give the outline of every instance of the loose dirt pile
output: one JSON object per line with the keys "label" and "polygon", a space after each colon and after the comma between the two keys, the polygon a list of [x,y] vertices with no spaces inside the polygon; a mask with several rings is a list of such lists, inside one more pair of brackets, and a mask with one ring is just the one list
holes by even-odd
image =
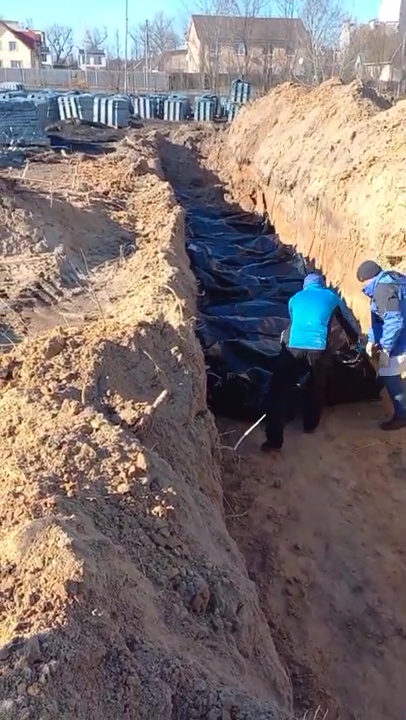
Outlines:
{"label": "loose dirt pile", "polygon": [[[66,260],[85,258],[96,267],[84,269],[87,285],[72,302],[95,310],[99,320],[60,327],[43,337],[32,338],[36,324],[35,308],[26,311],[27,340],[0,359],[0,453],[3,477],[0,485],[1,629],[0,659],[1,683],[0,716],[17,720],[96,720],[116,717],[132,719],[282,720],[290,717],[291,687],[278,657],[253,584],[248,579],[243,558],[226,530],[220,479],[220,451],[214,421],[206,409],[204,360],[194,335],[195,287],[184,249],[183,215],[162,175],[153,136],[131,139],[111,157],[72,164],[78,198],[74,199],[68,162],[50,167],[40,162],[34,168],[37,187],[26,189],[30,176],[12,186],[6,177],[2,243],[7,257],[33,257],[32,248],[46,239],[46,272],[58,273],[52,250],[61,243]],[[136,249],[127,259],[119,251],[131,231],[135,235]],[[48,175],[55,182],[51,200],[40,183]],[[58,265],[61,285],[67,280]]]}
{"label": "loose dirt pile", "polygon": [[[33,322],[37,328],[53,326],[57,320],[64,322],[61,300],[67,300],[72,314],[71,300],[92,284],[92,276],[96,274],[96,282],[102,282],[102,271],[112,259],[123,260],[133,253],[136,247],[135,220],[126,199],[126,192],[133,173],[139,176],[148,172],[151,152],[145,142],[142,156],[133,148],[128,148],[128,141],[122,143],[118,152],[113,156],[104,157],[96,163],[92,157],[77,155],[67,158],[51,155],[52,163],[48,157],[27,164],[22,173],[12,171],[1,179],[0,220],[0,251],[1,309],[4,335],[24,335]],[[133,155],[124,174],[121,160],[129,151]],[[59,319],[51,310],[59,304]]]}
{"label": "loose dirt pile", "polygon": [[390,266],[404,261],[406,252],[406,215],[405,211],[406,181],[404,172],[406,100],[388,109],[389,103],[357,83],[345,87],[338,80],[333,80],[314,90],[291,84],[284,85],[242,110],[226,136],[211,152],[211,164],[229,184],[234,199],[239,199],[245,207],[267,208],[283,239],[296,244],[307,257],[317,260],[330,279],[343,293],[362,320],[367,323],[366,303],[360,300],[359,286],[354,279],[354,269],[364,258],[373,257]]}

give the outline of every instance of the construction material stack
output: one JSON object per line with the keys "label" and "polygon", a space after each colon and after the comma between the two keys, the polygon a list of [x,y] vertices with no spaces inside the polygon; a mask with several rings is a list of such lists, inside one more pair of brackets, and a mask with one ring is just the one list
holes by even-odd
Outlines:
{"label": "construction material stack", "polygon": [[24,91],[25,89],[23,84],[21,83],[9,81],[5,81],[0,83],[0,91],[6,90],[11,91]]}
{"label": "construction material stack", "polygon": [[188,117],[190,112],[190,105],[188,99],[174,96],[176,97],[169,98],[164,101],[164,120],[174,122],[181,122],[185,121]]}
{"label": "construction material stack", "polygon": [[36,99],[29,99],[19,96],[0,100],[0,144],[10,146],[28,146],[49,145],[49,140],[45,132],[45,128],[48,123],[48,101],[42,98]]}
{"label": "construction material stack", "polygon": [[105,96],[97,96],[93,98],[93,116],[92,121],[109,127],[120,128],[127,127],[129,123],[130,113],[130,105],[128,97],[122,96],[115,96],[111,97]]}
{"label": "construction material stack", "polygon": [[251,83],[236,78],[231,84],[230,95],[230,100],[228,110],[228,117],[229,121],[234,120],[241,107],[251,99]]}
{"label": "construction material stack", "polygon": [[94,95],[85,93],[83,94],[70,94],[59,96],[58,100],[59,116],[61,120],[78,119],[87,122],[91,122],[117,128],[121,127],[125,127],[129,124],[130,112],[130,104],[128,96],[120,96]]}
{"label": "construction material stack", "polygon": [[207,95],[199,97],[195,99],[194,117],[195,121],[202,122],[212,122],[217,114],[217,108],[218,100],[217,96],[211,95]]}
{"label": "construction material stack", "polygon": [[157,103],[155,98],[150,96],[137,96],[139,95],[131,97],[131,104],[132,114],[137,118],[150,120],[154,119],[158,116],[158,112]]}

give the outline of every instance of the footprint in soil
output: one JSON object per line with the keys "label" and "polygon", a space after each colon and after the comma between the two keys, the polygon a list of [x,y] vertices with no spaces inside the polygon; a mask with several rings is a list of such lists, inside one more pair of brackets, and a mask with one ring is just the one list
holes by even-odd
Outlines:
{"label": "footprint in soil", "polygon": [[392,470],[395,477],[400,480],[404,481],[406,478],[406,469],[403,461],[402,450],[401,448],[394,448],[388,455],[388,459]]}

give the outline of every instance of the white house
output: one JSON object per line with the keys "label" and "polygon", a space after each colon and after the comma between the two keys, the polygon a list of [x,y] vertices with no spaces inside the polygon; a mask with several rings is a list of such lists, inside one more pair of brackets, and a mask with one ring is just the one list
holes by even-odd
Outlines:
{"label": "white house", "polygon": [[80,48],[78,54],[78,64],[81,69],[101,69],[106,68],[107,60],[106,52],[103,49],[94,47],[95,48],[88,48]]}

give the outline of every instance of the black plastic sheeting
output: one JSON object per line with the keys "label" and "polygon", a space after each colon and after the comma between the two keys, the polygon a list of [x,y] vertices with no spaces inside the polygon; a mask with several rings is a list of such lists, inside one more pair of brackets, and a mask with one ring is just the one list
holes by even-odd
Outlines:
{"label": "black plastic sheeting", "polygon": [[66,150],[70,152],[80,152],[89,155],[101,155],[115,152],[115,147],[111,144],[109,147],[108,143],[111,141],[102,139],[96,140],[71,138],[67,138],[57,134],[48,133],[51,148],[56,151]]}
{"label": "black plastic sheeting", "polygon": [[[227,215],[212,208],[193,205],[186,199],[188,236],[187,247],[191,265],[199,284],[199,317],[197,325],[197,334],[203,348],[208,368],[208,404],[215,413],[238,419],[255,419],[265,410],[265,399],[275,359],[280,350],[280,336],[288,324],[288,302],[291,296],[302,288],[305,266],[301,257],[291,248],[282,244],[266,220],[260,221],[256,216],[244,213]],[[335,354],[333,371],[326,401],[329,405],[378,398],[380,390],[375,373],[366,356],[349,350],[344,336],[342,342],[343,351]]]}

